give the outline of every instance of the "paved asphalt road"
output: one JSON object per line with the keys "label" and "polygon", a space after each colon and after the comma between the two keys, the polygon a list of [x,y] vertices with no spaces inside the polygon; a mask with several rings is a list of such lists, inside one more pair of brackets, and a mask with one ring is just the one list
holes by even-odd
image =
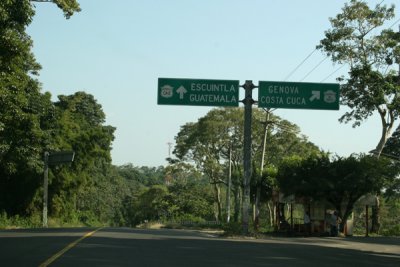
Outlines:
{"label": "paved asphalt road", "polygon": [[200,266],[293,266],[297,267],[332,266],[349,266],[353,267],[380,266],[400,266],[400,238],[366,238],[362,237],[344,238],[268,238],[255,240],[251,239],[227,239],[214,236],[208,233],[182,230],[147,230],[124,228],[111,228],[93,229],[85,228],[63,229],[51,229],[9,230],[0,231],[0,266],[71,266],[75,267],[84,266],[183,266],[191,267]]}

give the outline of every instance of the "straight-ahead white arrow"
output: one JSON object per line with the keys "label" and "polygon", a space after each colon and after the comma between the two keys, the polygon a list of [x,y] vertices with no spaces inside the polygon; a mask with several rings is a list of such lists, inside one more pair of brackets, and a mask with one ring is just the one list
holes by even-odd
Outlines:
{"label": "straight-ahead white arrow", "polygon": [[319,100],[320,100],[321,92],[319,91],[312,91],[312,95],[309,99],[311,102],[316,99]]}
{"label": "straight-ahead white arrow", "polygon": [[187,93],[186,87],[185,89],[183,86],[181,86],[175,91],[179,94],[179,98],[182,99],[184,98],[184,94]]}

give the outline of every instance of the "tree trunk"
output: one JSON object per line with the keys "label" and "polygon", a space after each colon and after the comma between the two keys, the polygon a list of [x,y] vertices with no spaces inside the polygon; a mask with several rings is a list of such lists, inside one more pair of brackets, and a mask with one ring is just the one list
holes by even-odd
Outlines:
{"label": "tree trunk", "polygon": [[231,212],[231,201],[230,197],[231,189],[229,185],[227,186],[226,195],[226,222],[228,223],[230,222]]}
{"label": "tree trunk", "polygon": [[236,186],[236,188],[234,192],[234,222],[239,222],[240,211],[241,205],[240,190],[240,186]]}
{"label": "tree trunk", "polygon": [[259,183],[257,183],[256,197],[255,202],[254,226],[254,229],[257,231],[259,227],[260,204],[262,178],[264,168],[266,149],[266,144],[268,133],[268,128],[270,115],[270,111],[266,109],[266,115],[264,127],[264,134],[263,139],[262,152],[260,170],[260,178]]}
{"label": "tree trunk", "polygon": [[254,224],[254,228],[257,232],[259,227],[260,207],[260,201],[261,189],[261,185],[259,185],[258,187],[257,185],[256,197],[254,205],[255,205]]}
{"label": "tree trunk", "polygon": [[[389,137],[391,133],[394,123],[395,118],[394,115],[394,111],[392,110],[384,110],[379,107],[378,106],[378,111],[380,115],[381,118],[382,130],[381,138],[374,152],[377,156],[379,158],[382,152],[387,140]],[[376,205],[372,207],[372,214],[371,216],[372,218],[371,233],[378,233],[380,228],[380,211],[379,194],[376,198]],[[388,122],[386,119],[386,114],[388,111]]]}
{"label": "tree trunk", "polygon": [[272,205],[271,207],[271,202],[268,202],[267,204],[269,215],[269,219],[271,228],[273,225],[274,227],[274,223],[276,220],[276,211],[275,206],[272,201]]}
{"label": "tree trunk", "polygon": [[[382,129],[381,136],[380,140],[374,152],[379,157],[382,152],[385,145],[391,133],[392,129],[394,125],[394,121],[395,119],[393,110],[379,108],[378,106],[378,110],[381,120]],[[386,119],[386,115],[388,112],[388,119]]]}
{"label": "tree trunk", "polygon": [[372,223],[370,232],[378,234],[380,229],[380,203],[379,196],[378,194],[375,198],[375,205],[373,206],[372,207],[371,221]]}
{"label": "tree trunk", "polygon": [[217,207],[217,214],[216,218],[218,222],[220,222],[222,218],[222,212],[221,195],[220,188],[217,183],[215,183],[213,184],[214,188],[214,194],[215,200]]}

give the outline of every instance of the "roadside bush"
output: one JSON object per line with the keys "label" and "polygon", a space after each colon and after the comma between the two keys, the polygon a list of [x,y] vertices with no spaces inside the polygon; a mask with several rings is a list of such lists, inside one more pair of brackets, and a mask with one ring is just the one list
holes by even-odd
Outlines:
{"label": "roadside bush", "polygon": [[29,217],[21,217],[18,215],[12,217],[8,217],[8,215],[3,211],[0,215],[0,229],[24,228],[30,228],[41,227],[42,225],[42,219],[40,214],[34,214]]}
{"label": "roadside bush", "polygon": [[4,229],[8,227],[10,224],[9,220],[5,211],[2,211],[0,214],[0,229]]}
{"label": "roadside bush", "polygon": [[243,231],[243,228],[241,223],[239,222],[231,222],[223,225],[222,228],[224,231],[224,235],[230,236],[235,235],[242,235]]}
{"label": "roadside bush", "polygon": [[388,226],[383,229],[380,233],[381,235],[386,236],[400,236],[400,225],[391,225],[393,226],[389,227]]}

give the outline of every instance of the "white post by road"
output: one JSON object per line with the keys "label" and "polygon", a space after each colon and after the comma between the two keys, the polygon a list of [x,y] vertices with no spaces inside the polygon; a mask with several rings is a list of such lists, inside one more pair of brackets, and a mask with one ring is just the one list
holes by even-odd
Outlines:
{"label": "white post by road", "polygon": [[48,166],[49,152],[45,152],[44,155],[44,183],[43,188],[44,186],[43,201],[43,227],[47,227],[48,225],[47,215],[48,201]]}

